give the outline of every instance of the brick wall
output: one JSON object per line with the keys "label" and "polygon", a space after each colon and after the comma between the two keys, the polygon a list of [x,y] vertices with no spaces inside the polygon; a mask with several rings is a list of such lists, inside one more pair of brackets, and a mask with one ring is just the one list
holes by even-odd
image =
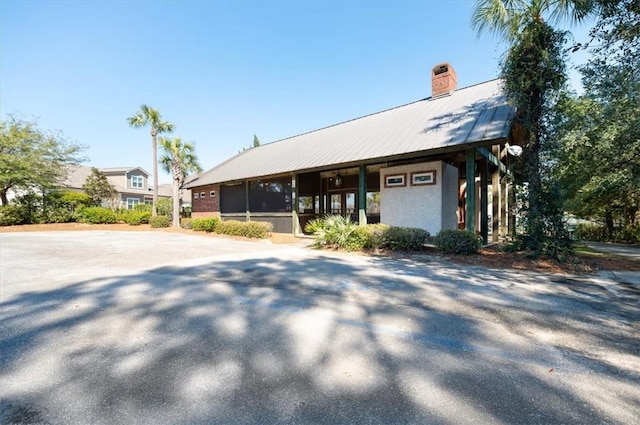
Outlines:
{"label": "brick wall", "polygon": [[219,214],[220,209],[219,204],[220,191],[219,190],[219,185],[208,185],[206,186],[200,186],[191,189],[192,195],[192,212],[194,217],[198,216],[215,215],[210,213]]}

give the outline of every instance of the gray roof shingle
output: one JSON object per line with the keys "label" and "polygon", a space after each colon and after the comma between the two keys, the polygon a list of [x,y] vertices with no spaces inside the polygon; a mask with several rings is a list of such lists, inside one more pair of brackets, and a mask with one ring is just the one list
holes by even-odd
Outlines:
{"label": "gray roof shingle", "polygon": [[494,80],[457,90],[450,95],[425,99],[261,146],[244,151],[200,175],[185,186],[191,187],[301,171],[376,160],[444,148],[485,142],[506,138],[510,130],[510,125],[515,109],[509,105],[503,92],[501,80]]}

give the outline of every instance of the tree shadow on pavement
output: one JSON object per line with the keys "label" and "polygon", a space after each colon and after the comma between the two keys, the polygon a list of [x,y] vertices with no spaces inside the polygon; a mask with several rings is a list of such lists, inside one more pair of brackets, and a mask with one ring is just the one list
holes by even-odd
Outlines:
{"label": "tree shadow on pavement", "polygon": [[562,286],[549,291],[549,277],[448,266],[438,262],[316,254],[287,259],[274,257],[157,268],[137,274],[80,281],[54,290],[32,290],[4,300],[0,305],[2,328],[0,370],[3,423],[59,423],[286,424],[565,423],[629,423],[640,415],[640,402],[637,328],[639,307],[597,294],[579,294]]}

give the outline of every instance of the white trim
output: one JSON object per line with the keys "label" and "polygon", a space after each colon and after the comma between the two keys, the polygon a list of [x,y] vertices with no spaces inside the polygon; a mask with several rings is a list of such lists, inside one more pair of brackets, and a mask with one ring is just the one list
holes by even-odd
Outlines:
{"label": "white trim", "polygon": [[[141,203],[140,199],[138,198],[126,198],[126,203],[127,209],[131,209],[135,208],[135,205],[137,205]],[[129,201],[133,201],[131,203],[131,205]]]}
{"label": "white trim", "polygon": [[[141,175],[131,175],[130,178],[130,187],[134,189],[144,189],[144,177]],[[134,183],[134,178],[135,178],[137,182],[137,179],[140,179],[140,186],[138,186],[135,184]]]}

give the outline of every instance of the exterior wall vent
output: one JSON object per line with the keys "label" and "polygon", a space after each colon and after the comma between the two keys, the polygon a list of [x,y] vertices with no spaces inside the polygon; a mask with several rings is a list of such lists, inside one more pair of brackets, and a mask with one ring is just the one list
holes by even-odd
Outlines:
{"label": "exterior wall vent", "polygon": [[457,76],[452,66],[448,63],[443,63],[435,66],[432,70],[431,80],[432,82],[432,98],[440,97],[440,96],[452,94],[457,88]]}

